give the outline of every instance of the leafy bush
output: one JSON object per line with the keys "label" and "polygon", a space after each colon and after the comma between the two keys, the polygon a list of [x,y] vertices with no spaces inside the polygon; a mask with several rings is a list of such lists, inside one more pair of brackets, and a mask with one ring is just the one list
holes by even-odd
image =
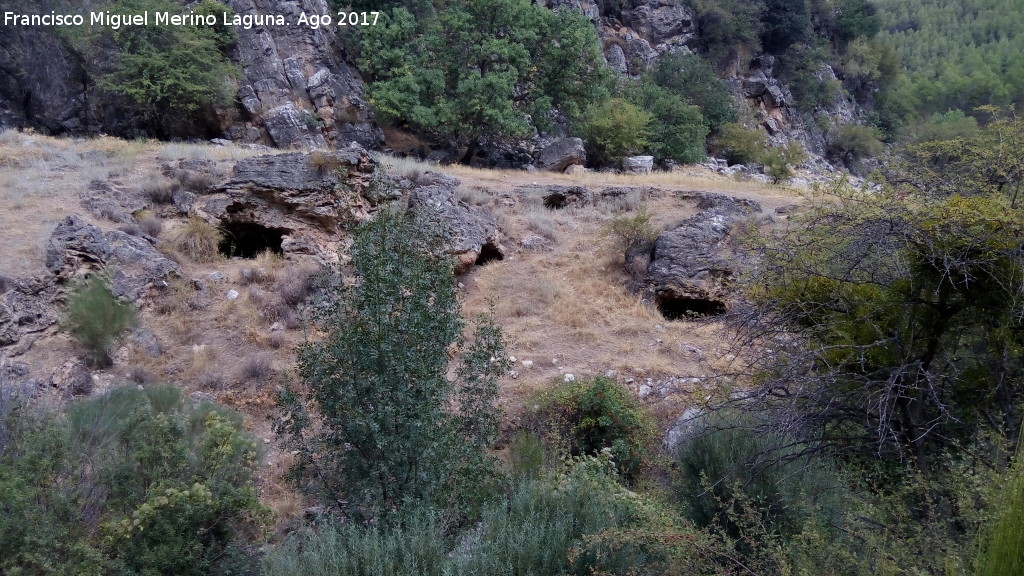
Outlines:
{"label": "leafy bush", "polygon": [[652,116],[635,105],[620,98],[613,98],[591,105],[585,114],[586,119],[580,131],[592,153],[591,157],[601,164],[615,163],[622,158],[638,153],[647,145],[651,134],[650,127]]}
{"label": "leafy bush", "polygon": [[[130,100],[136,113],[161,137],[179,131],[179,127],[196,118],[199,111],[212,106],[229,103],[232,96],[229,80],[239,72],[225,54],[233,41],[234,31],[222,25],[209,28],[202,26],[159,26],[152,22],[147,26],[128,26],[85,36],[86,52],[94,56],[113,46],[117,53],[111,66],[98,74],[97,85],[105,91],[123,96]],[[116,0],[103,7],[109,12],[119,14],[139,14],[146,12],[183,13],[182,7],[168,0]],[[199,13],[220,15],[231,10],[219,2],[204,0],[195,8]]]}
{"label": "leafy bush", "polygon": [[131,388],[115,390],[72,406],[65,419],[49,414],[40,414],[8,397],[0,398],[0,492],[4,514],[0,515],[0,571],[6,574],[119,574],[143,576],[189,576],[255,573],[259,564],[252,553],[244,553],[245,543],[258,541],[266,513],[259,503],[252,483],[258,457],[254,440],[243,430],[239,417],[206,404],[194,405],[173,388]]}
{"label": "leafy bush", "polygon": [[659,161],[667,159],[682,163],[696,163],[703,160],[705,139],[708,133],[704,118],[697,107],[686,103],[682,97],[646,79],[629,88],[627,99],[651,115],[650,129],[651,133],[646,150]]}
{"label": "leafy bush", "polygon": [[680,444],[677,453],[680,477],[675,491],[687,515],[699,526],[711,526],[718,522],[731,522],[725,507],[743,502],[753,506],[771,529],[790,536],[799,533],[807,521],[817,519],[830,526],[840,526],[845,499],[844,483],[828,461],[799,456],[792,439],[761,430],[747,417],[741,414],[713,413],[694,422],[694,437]]}
{"label": "leafy bush", "polygon": [[219,255],[219,246],[223,238],[223,234],[203,219],[191,216],[185,224],[173,229],[170,236],[170,243],[173,249],[184,254],[196,262],[208,262],[216,259]]}
{"label": "leafy bush", "polygon": [[978,134],[979,128],[977,120],[973,117],[967,116],[960,110],[951,110],[943,114],[935,113],[925,121],[907,128],[903,139],[910,144],[921,144],[929,142],[938,142],[954,140],[960,138],[972,138]]}
{"label": "leafy bush", "polygon": [[718,77],[709,63],[699,56],[680,52],[672,52],[661,57],[652,76],[654,83],[682,97],[687,103],[697,106],[712,131],[716,131],[724,124],[736,121],[736,113],[732,105],[732,97],[728,87],[722,79]]}
{"label": "leafy bush", "polygon": [[757,161],[767,148],[767,137],[761,130],[746,128],[738,124],[733,123],[724,125],[718,135],[713,142],[713,150],[727,160],[728,164],[745,164]]}
{"label": "leafy bush", "polygon": [[134,307],[130,304],[119,302],[101,276],[95,274],[75,287],[68,298],[65,310],[64,327],[85,346],[89,354],[90,362],[97,365],[105,365],[109,360],[108,355],[115,339],[136,321],[136,313]]}
{"label": "leafy bush", "polygon": [[[501,332],[487,320],[481,320],[470,342],[465,339],[453,275],[453,262],[446,251],[445,228],[427,219],[385,210],[356,230],[350,252],[357,282],[331,281],[314,309],[314,317],[327,334],[323,341],[307,343],[299,350],[298,371],[308,391],[304,396],[286,389],[280,399],[287,417],[276,426],[298,458],[292,474],[302,488],[317,494],[349,516],[362,520],[389,519],[410,502],[452,508],[455,514],[476,505],[487,488],[491,464],[484,451],[497,437],[496,380],[507,368]],[[450,367],[453,349],[461,352],[458,367]],[[449,369],[454,368],[455,379],[449,379]]]}
{"label": "leafy bush", "polygon": [[636,479],[647,453],[647,445],[653,437],[653,425],[650,418],[630,391],[609,378],[599,377],[592,379],[559,384],[541,396],[539,414],[541,421],[552,427],[556,435],[555,442],[566,442],[569,453],[575,456],[599,454],[607,448],[617,468],[627,479]]}
{"label": "leafy bush", "polygon": [[653,215],[645,206],[640,206],[634,213],[615,217],[608,224],[602,235],[611,238],[615,243],[617,251],[624,252],[636,243],[651,243],[658,237],[658,230],[651,222]]}
{"label": "leafy bush", "polygon": [[[630,523],[635,505],[607,472],[605,464],[593,458],[575,464],[564,476],[520,482],[509,495],[486,504],[479,523],[458,538],[447,537],[441,517],[424,510],[407,511],[404,522],[392,527],[364,527],[352,523],[300,535],[271,552],[268,558],[268,576],[388,575],[467,576],[478,574],[502,574],[510,576],[525,576],[545,574],[589,574],[602,559],[577,553],[576,561],[569,561],[585,536]],[[636,568],[644,558],[619,559],[631,568]]]}
{"label": "leafy bush", "polygon": [[359,67],[368,82],[367,94],[379,118],[396,125],[406,126],[442,141],[451,140],[471,148],[466,156],[471,159],[479,137],[528,136],[534,128],[547,131],[559,112],[572,119],[578,116],[589,102],[605,97],[610,75],[604,63],[595,29],[584,15],[576,10],[552,10],[525,0],[453,0],[436,9],[412,4],[383,12],[379,24],[361,33]]}
{"label": "leafy bush", "polygon": [[769,147],[762,152],[759,159],[764,166],[767,174],[773,183],[777,184],[787,180],[792,177],[791,166],[805,161],[807,157],[806,153],[801,145],[794,141],[782,147]]}
{"label": "leafy bush", "polygon": [[831,52],[824,46],[800,43],[792,46],[778,60],[776,74],[787,83],[794,97],[792,104],[805,111],[810,111],[827,106],[834,102],[841,92],[842,86],[838,81],[826,73],[826,66],[831,60]]}
{"label": "leafy bush", "polygon": [[760,37],[763,29],[762,20],[765,9],[764,3],[760,1],[740,0],[689,0],[695,10],[700,39],[704,52],[718,67],[723,68],[742,53],[749,54],[761,52]]}
{"label": "leafy bush", "polygon": [[877,129],[869,126],[848,124],[840,127],[830,143],[830,151],[848,166],[854,166],[862,159],[880,155],[885,149]]}

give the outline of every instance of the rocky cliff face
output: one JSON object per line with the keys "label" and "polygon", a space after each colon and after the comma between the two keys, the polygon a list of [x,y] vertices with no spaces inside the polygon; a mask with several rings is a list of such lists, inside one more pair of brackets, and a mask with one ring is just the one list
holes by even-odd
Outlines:
{"label": "rocky cliff face", "polygon": [[[239,141],[268,144],[284,148],[346,145],[354,141],[373,149],[384,140],[367,103],[362,98],[362,82],[357,72],[346,62],[344,50],[333,31],[299,26],[268,26],[237,30],[239,38],[231,56],[241,69],[237,93],[241,110],[205,110],[201,122],[173,127],[171,136],[205,138],[223,136]],[[93,134],[102,132],[130,137],[144,135],[120,102],[106,94],[101,100],[90,75],[96,64],[88,62],[67,42],[49,29],[5,27],[0,37],[0,127],[30,127],[51,133]],[[300,14],[328,14],[326,0],[229,0],[228,5],[238,14],[279,14],[294,22]],[[0,8],[12,3],[0,1]]]}
{"label": "rocky cliff face", "polygon": [[[267,144],[283,148],[307,148],[345,146],[354,141],[370,149],[380,148],[385,140],[368,103],[363,99],[363,84],[332,27],[313,29],[303,26],[260,26],[237,30],[239,39],[231,55],[242,71],[237,83],[238,110],[207,110],[201,123],[178,127],[175,135],[185,137],[224,137],[235,141]],[[120,103],[107,96],[100,100],[89,75],[90,65],[64,41],[46,29],[9,27],[0,38],[0,126],[28,126],[52,133],[108,133],[125,136],[142,135]],[[539,0],[548,8],[574,8],[585,12],[597,29],[608,65],[623,75],[637,76],[653,68],[663,54],[680,51],[690,53],[699,46],[699,32],[693,12],[676,0]],[[827,152],[823,128],[800,112],[789,89],[775,76],[774,57],[765,55],[730,66],[727,78],[738,101],[748,103],[752,119],[765,129],[774,141],[797,140],[819,157]],[[237,14],[281,14],[294,23],[300,14],[328,14],[327,0],[227,0]],[[481,147],[482,156],[473,163],[504,168],[528,166],[548,140],[524,143],[493,142]],[[864,114],[845,93],[817,113],[831,124],[846,123]],[[823,82],[836,77],[826,66],[820,72]]]}
{"label": "rocky cliff face", "polygon": [[[230,139],[251,142],[268,142],[279,147],[322,147],[333,144],[346,145],[354,141],[368,148],[377,148],[383,141],[383,136],[367,103],[363,99],[363,85],[358,73],[345,59],[345,53],[335,33],[327,28],[313,29],[297,26],[282,27],[256,27],[249,30],[239,30],[239,40],[232,58],[243,68],[238,97],[244,109],[243,120],[232,124],[228,131]],[[325,0],[230,0],[230,7],[240,14],[281,14],[294,23],[300,14],[328,14],[329,10]]]}

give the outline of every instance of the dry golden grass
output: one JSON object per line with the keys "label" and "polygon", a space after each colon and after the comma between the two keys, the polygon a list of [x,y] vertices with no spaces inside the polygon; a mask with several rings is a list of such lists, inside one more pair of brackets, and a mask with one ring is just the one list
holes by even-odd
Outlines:
{"label": "dry golden grass", "polygon": [[[531,369],[517,363],[518,379],[507,378],[503,384],[504,400],[514,403],[570,373],[577,377],[601,375],[611,370],[624,380],[632,378],[636,385],[647,380],[678,376],[697,377],[707,371],[707,366],[690,350],[698,348],[714,359],[719,347],[721,325],[712,320],[669,322],[628,289],[628,277],[612,241],[599,242],[600,232],[619,211],[592,207],[540,212],[521,206],[504,210],[501,216],[512,246],[514,237],[536,232],[538,218],[544,218],[554,244],[550,250],[533,252],[510,247],[510,254],[502,261],[475,269],[463,280],[467,287],[464,311],[470,315],[492,310],[510,341],[510,353],[519,360],[533,361]],[[658,229],[695,213],[697,202],[666,196],[646,201]]]}

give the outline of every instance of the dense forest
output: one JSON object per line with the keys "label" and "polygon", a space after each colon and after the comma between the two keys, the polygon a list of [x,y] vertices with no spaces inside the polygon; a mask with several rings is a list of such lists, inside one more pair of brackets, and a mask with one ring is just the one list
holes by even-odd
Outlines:
{"label": "dense forest", "polygon": [[960,109],[969,115],[978,106],[993,105],[1005,108],[1024,102],[1024,33],[1022,29],[1019,3],[1012,0],[959,0],[952,2],[932,0],[897,1],[893,0],[877,0],[883,27],[879,39],[895,48],[905,69],[904,76],[893,90],[902,107],[920,116]]}

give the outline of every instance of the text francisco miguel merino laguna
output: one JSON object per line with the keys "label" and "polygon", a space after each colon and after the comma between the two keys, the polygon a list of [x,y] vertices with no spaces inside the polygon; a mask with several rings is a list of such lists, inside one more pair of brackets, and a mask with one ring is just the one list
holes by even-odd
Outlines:
{"label": "text francisco miguel merino laguna", "polygon": [[102,11],[88,13],[88,15],[76,14],[59,14],[52,12],[45,14],[23,14],[12,12],[4,12],[3,21],[4,26],[81,26],[85,25],[106,27],[117,29],[123,26],[147,26],[151,24],[175,26],[214,26],[220,23],[249,29],[255,26],[283,26],[288,25],[283,15],[269,15],[263,14],[241,15],[224,12],[221,19],[212,14],[177,14],[169,12],[145,12],[137,14],[121,14]]}

